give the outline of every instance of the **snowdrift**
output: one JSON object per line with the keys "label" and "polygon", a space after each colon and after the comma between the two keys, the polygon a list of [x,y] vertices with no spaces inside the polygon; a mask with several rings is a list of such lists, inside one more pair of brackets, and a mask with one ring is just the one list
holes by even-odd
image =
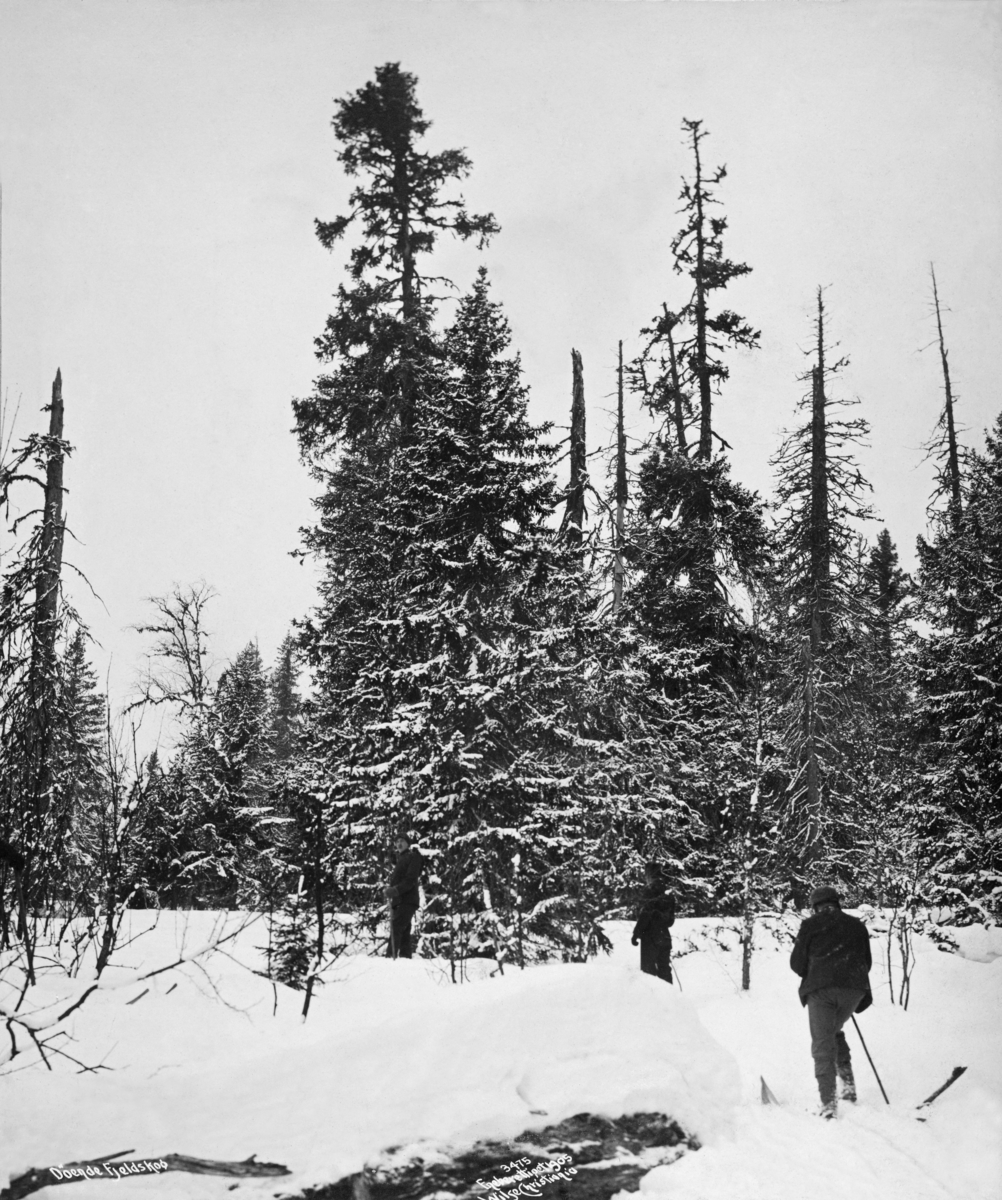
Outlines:
{"label": "snowdrift", "polygon": [[[373,958],[342,959],[304,1024],[298,1018],[301,996],[251,974],[231,959],[215,958],[201,971],[193,966],[157,979],[151,992],[129,1007],[127,989],[96,995],[76,1018],[76,1056],[114,1068],[95,1074],[27,1072],[0,1080],[4,1137],[0,1168],[5,1173],[133,1148],[138,1156],[177,1152],[207,1158],[240,1160],[250,1155],[287,1164],[295,1175],[280,1182],[283,1194],[355,1172],[387,1146],[425,1141],[467,1143],[483,1137],[505,1138],[586,1111],[611,1117],[639,1111],[664,1111],[705,1141],[727,1128],[741,1088],[734,1058],[704,1030],[691,1004],[676,991],[630,967],[609,963],[547,966],[457,986],[446,983],[440,965]],[[169,1175],[153,1180],[74,1184],[74,1197],[113,1196],[223,1194],[228,1182]],[[141,946],[146,957],[167,949],[170,931],[158,928]],[[246,1187],[277,1188],[274,1179]],[[255,939],[243,934],[245,952]]]}
{"label": "snowdrift", "polygon": [[[246,931],[202,966],[193,962],[138,986],[128,970],[174,960],[180,946],[204,943],[213,915],[163,913],[153,929],[151,913],[130,916],[139,937],[119,957],[122,986],[96,994],[73,1016],[67,1047],[80,1061],[108,1069],[80,1074],[65,1060],[0,1076],[0,1185],[9,1174],[131,1148],[138,1158],[174,1152],[216,1159],[258,1158],[288,1164],[292,1177],[241,1182],[236,1194],[285,1195],[356,1172],[390,1147],[423,1149],[505,1138],[587,1111],[612,1118],[639,1111],[662,1111],[699,1137],[703,1147],[643,1176],[641,1195],[697,1200],[998,1200],[1002,1186],[1002,930],[958,931],[959,954],[918,937],[909,1009],[890,1002],[901,973],[874,920],[873,1007],[858,1019],[892,1102],[885,1106],[853,1028],[848,1029],[861,1100],[832,1123],[818,1121],[808,1027],[787,958],[795,920],[757,933],[750,993],[740,990],[740,951],[734,922],[680,919],[674,931],[681,991],[639,972],[628,923],[610,923],[614,954],[591,964],[544,966],[453,986],[442,963],[357,957],[339,960],[302,1023],[302,996],[252,973],[262,965],[263,926]],[[71,1193],[39,1192],[40,1200],[218,1200],[231,1194],[232,1180],[169,1173],[159,1177],[73,1183]],[[922,1115],[914,1109],[959,1064],[970,1069]],[[758,1099],[763,1074],[783,1105],[763,1108]]]}

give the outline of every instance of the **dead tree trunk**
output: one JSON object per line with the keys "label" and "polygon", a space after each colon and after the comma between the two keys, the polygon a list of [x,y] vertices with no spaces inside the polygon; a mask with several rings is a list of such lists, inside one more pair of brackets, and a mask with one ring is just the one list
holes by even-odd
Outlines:
{"label": "dead tree trunk", "polygon": [[694,195],[696,214],[694,226],[696,255],[693,275],[695,287],[696,360],[695,364],[700,402],[700,426],[697,457],[706,460],[712,458],[712,396],[707,329],[707,283],[706,240],[703,182],[699,141],[704,137],[697,122],[691,137],[696,169]]}
{"label": "dead tree trunk", "polygon": [[563,523],[566,539],[570,545],[578,547],[582,546],[585,515],[585,492],[587,480],[586,443],[586,419],[582,359],[578,350],[572,349],[572,400],[570,438],[570,477]]}
{"label": "dead tree trunk", "polygon": [[963,514],[960,465],[954,413],[954,401],[949,370],[948,355],[945,345],[941,316],[941,311],[934,268],[930,263],[930,269],[937,326],[938,341],[944,381],[945,402],[941,422],[945,429],[947,445],[946,479],[951,525],[956,532],[959,528]]}
{"label": "dead tree trunk", "polygon": [[683,395],[680,381],[671,323],[666,321],[666,332],[668,346],[673,398],[673,414],[675,427],[677,447],[680,454],[687,455],[688,449],[685,427],[685,416]]}
{"label": "dead tree trunk", "polygon": [[821,734],[816,693],[817,675],[823,660],[823,652],[831,637],[831,558],[825,379],[825,339],[823,295],[820,287],[817,294],[817,362],[812,371],[811,480],[809,534],[809,625],[804,660],[804,734],[808,822],[807,853],[809,857],[819,835],[821,813],[819,743]]}
{"label": "dead tree trunk", "polygon": [[815,656],[830,637],[831,614],[830,609],[831,559],[829,515],[825,371],[824,315],[822,291],[818,288],[817,363],[812,372],[812,431],[810,537],[810,621],[811,649]]}
{"label": "dead tree trunk", "polygon": [[618,387],[616,485],[615,493],[616,511],[613,613],[619,612],[623,602],[625,571],[624,553],[625,533],[625,513],[627,498],[626,444],[624,418],[623,345],[621,340],[618,347]]}
{"label": "dead tree trunk", "polygon": [[49,423],[44,506],[37,561],[29,690],[31,709],[31,791],[36,813],[41,817],[47,811],[50,779],[49,748],[52,715],[53,689],[59,616],[58,605],[64,530],[62,507],[63,483],[63,452],[62,445],[64,414],[61,384],[61,373],[58,369],[53,384]]}
{"label": "dead tree trunk", "polygon": [[810,634],[812,652],[816,654],[828,640],[830,629],[829,593],[831,572],[828,530],[828,496],[827,441],[824,383],[821,368],[815,367],[812,373],[813,400],[812,411],[812,456],[811,479],[810,546]]}
{"label": "dead tree trunk", "polygon": [[[302,1015],[305,1021],[308,1014],[314,989],[320,975],[323,961],[325,941],[324,881],[325,831],[322,806],[320,800],[314,800],[313,871],[313,899],[317,923],[314,959],[306,984]],[[393,957],[396,957],[396,948],[392,946],[392,909],[388,903],[390,918],[390,934]]]}

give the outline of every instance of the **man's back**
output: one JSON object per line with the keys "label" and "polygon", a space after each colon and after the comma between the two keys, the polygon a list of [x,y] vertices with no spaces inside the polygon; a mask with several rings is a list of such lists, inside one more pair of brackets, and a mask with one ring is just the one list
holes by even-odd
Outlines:
{"label": "man's back", "polygon": [[423,858],[417,847],[410,847],[400,855],[388,882],[388,889],[392,892],[390,905],[394,908],[417,909],[419,905],[419,892],[418,883],[423,867]]}
{"label": "man's back", "polygon": [[670,928],[675,922],[675,904],[674,897],[666,892],[663,884],[650,884],[643,893],[633,937],[638,938],[648,938],[658,943],[670,942]]}
{"label": "man's back", "polygon": [[[833,906],[817,912],[802,923],[790,960],[792,969],[803,978],[798,992],[803,1004],[810,993],[828,987],[856,989],[869,993],[868,973],[872,963],[868,932],[863,922]],[[872,1001],[868,994],[857,1010],[861,1011]]]}

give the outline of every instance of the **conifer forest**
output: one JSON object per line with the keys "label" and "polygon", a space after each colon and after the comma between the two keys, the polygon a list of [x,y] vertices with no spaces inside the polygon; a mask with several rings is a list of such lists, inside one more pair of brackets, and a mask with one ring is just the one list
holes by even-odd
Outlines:
{"label": "conifer forest", "polygon": [[[87,566],[62,498],[89,463],[76,453],[71,379],[56,372],[42,425],[13,437],[6,410],[0,489],[7,517],[0,548],[0,969],[29,984],[59,956],[96,954],[97,976],[113,958],[123,918],[134,908],[256,912],[267,926],[269,975],[300,990],[306,1011],[322,970],[346,950],[386,953],[386,882],[395,834],[412,832],[426,863],[414,953],[445,960],[456,982],[475,958],[518,967],[546,960],[582,962],[608,944],[602,923],[632,913],[648,860],[662,863],[682,915],[736,917],[748,931],[759,916],[798,909],[822,882],[890,913],[902,931],[1000,921],[1002,903],[1002,414],[985,436],[962,423],[953,386],[946,262],[926,267],[934,346],[926,356],[927,445],[936,474],[913,571],[899,563],[899,534],[878,519],[859,455],[868,438],[868,400],[844,386],[846,290],[824,278],[803,302],[803,373],[774,383],[792,402],[771,456],[769,493],[741,481],[718,412],[733,399],[732,367],[762,342],[756,313],[731,309],[735,281],[768,265],[732,257],[728,209],[742,183],[725,172],[729,131],[694,114],[664,133],[682,175],[662,245],[664,290],[641,329],[624,329],[611,385],[567,345],[565,420],[535,423],[516,339],[479,252],[505,236],[502,213],[472,211],[463,193],[488,147],[450,148],[407,61],[386,61],[339,91],[331,113],[332,144],[351,199],[337,212],[316,198],[315,252],[328,266],[334,300],[315,336],[315,385],[292,401],[290,423],[314,505],[295,552],[317,571],[315,604],[296,614],[273,662],[253,642],[216,669],[211,641],[212,582],[182,583],[150,600],[137,631],[149,663],[124,715],[112,709],[66,579]],[[172,736],[151,750],[128,735],[130,715],[166,713]],[[467,243],[469,275],[444,279],[440,251]],[[15,1056],[40,1036],[3,1011]],[[613,437],[596,421],[596,399],[612,387]]]}

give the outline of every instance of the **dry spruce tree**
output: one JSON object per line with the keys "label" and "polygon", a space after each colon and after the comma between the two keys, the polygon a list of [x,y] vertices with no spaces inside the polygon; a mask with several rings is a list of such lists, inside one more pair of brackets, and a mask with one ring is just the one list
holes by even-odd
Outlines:
{"label": "dry spruce tree", "polygon": [[801,867],[819,869],[821,860],[836,877],[852,874],[860,803],[866,791],[857,750],[866,744],[865,725],[872,666],[867,654],[869,615],[864,583],[863,524],[872,514],[867,498],[870,488],[855,460],[854,447],[865,442],[869,428],[864,418],[847,415],[852,403],[835,397],[834,382],[848,361],[830,341],[823,291],[818,288],[811,369],[802,377],[810,386],[799,405],[805,422],[788,433],[773,461],[777,472],[779,562],[771,618],[785,657],[787,738],[794,771],[789,800],[796,824]]}

